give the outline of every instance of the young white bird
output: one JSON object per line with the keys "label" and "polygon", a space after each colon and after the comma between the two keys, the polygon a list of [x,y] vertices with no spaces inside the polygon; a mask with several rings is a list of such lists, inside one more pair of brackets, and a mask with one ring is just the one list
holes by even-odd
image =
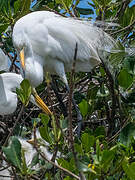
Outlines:
{"label": "young white bird", "polygon": [[[21,83],[23,79],[21,75],[13,73],[3,73],[1,74],[0,75],[0,98],[1,96],[0,105],[0,115],[7,115],[12,113],[16,110],[17,106],[18,98],[17,100],[16,88],[20,88],[20,83]],[[48,108],[37,94],[34,92],[32,96],[31,94],[30,101],[45,111],[45,113],[50,114],[50,110]]]}
{"label": "young white bird", "polygon": [[[35,157],[36,153],[37,152],[35,148],[34,148],[32,143],[28,143],[31,142],[26,140],[28,139],[24,139],[20,137],[18,137],[19,142],[20,140],[21,145],[21,149],[23,150],[26,163],[27,167],[29,167],[31,163],[33,158]],[[49,160],[51,160],[51,159],[53,155],[53,154],[48,151],[49,145],[46,141],[42,139],[38,130],[36,132],[36,136],[37,140],[40,140],[40,144],[41,143],[43,144],[39,147],[41,152],[44,153],[45,157]],[[8,166],[7,162],[4,161],[4,159],[0,165],[0,179],[0,180],[4,180],[13,179],[9,177],[11,177],[11,167],[7,168],[4,167],[6,167]],[[41,168],[41,166],[38,162],[34,167],[32,167],[33,170],[37,170]],[[57,164],[57,161],[54,162]],[[40,159],[41,159],[40,155],[39,158]],[[1,172],[1,168],[2,169],[4,170],[2,170]],[[9,143],[11,143],[10,141]],[[32,137],[33,139],[33,136]],[[3,168],[6,168],[4,169]]]}

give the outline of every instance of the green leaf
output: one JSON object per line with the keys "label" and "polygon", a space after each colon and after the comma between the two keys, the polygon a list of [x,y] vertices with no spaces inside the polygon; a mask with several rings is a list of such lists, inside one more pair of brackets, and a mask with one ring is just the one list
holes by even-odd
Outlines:
{"label": "green leaf", "polygon": [[92,9],[88,8],[83,8],[77,7],[75,8],[80,14],[85,15],[95,14],[94,13],[94,11]]}
{"label": "green leaf", "polygon": [[42,138],[49,143],[51,143],[51,137],[49,135],[48,126],[41,126],[40,128],[39,126],[39,131]]}
{"label": "green leaf", "polygon": [[43,113],[40,113],[38,116],[38,118],[40,118],[43,125],[46,126],[47,126],[48,122],[49,124],[50,117],[47,115]]}
{"label": "green leaf", "polygon": [[133,82],[133,78],[128,72],[126,69],[122,69],[119,74],[118,77],[118,82],[120,86],[126,89],[130,86],[131,86]]}
{"label": "green leaf", "polygon": [[83,116],[84,117],[87,115],[89,106],[88,102],[84,99],[83,99],[79,105],[78,105],[81,113]]}
{"label": "green leaf", "polygon": [[6,156],[6,157],[13,165],[21,170],[21,165],[22,161],[21,156],[21,144],[19,140],[15,137],[13,137],[15,136],[11,137],[11,144],[7,147],[3,147],[2,149],[4,153]]}
{"label": "green leaf", "polygon": [[102,156],[101,164],[104,171],[107,172],[111,165],[112,160],[113,162],[114,156],[114,152],[110,150],[104,150]]}
{"label": "green leaf", "polygon": [[36,153],[32,159],[30,166],[31,168],[36,165],[39,161],[39,153]]}
{"label": "green leaf", "polygon": [[129,123],[128,125],[124,127],[119,136],[119,139],[120,143],[121,143],[129,147],[131,142],[133,136],[134,138],[135,134],[135,124],[133,123]]}
{"label": "green leaf", "polygon": [[26,14],[28,12],[30,8],[31,0],[23,0],[21,4],[22,10],[21,8],[22,14]]}
{"label": "green leaf", "polygon": [[73,171],[75,168],[75,164],[72,158],[70,161],[68,161],[62,158],[60,158],[56,161],[58,161],[58,164],[64,168],[69,169],[67,170]]}
{"label": "green leaf", "polygon": [[17,87],[16,92],[19,98],[25,106],[27,106],[29,102],[30,97],[32,90],[31,86],[28,80],[26,79],[25,79],[21,82],[20,87],[20,89],[18,89]]}
{"label": "green leaf", "polygon": [[99,89],[99,88],[97,85],[96,87],[94,83],[91,83],[88,90],[87,94],[87,98],[93,100],[95,100],[97,95],[97,93]]}
{"label": "green leaf", "polygon": [[130,164],[129,165],[128,158],[124,157],[126,158],[123,160],[123,162],[122,166],[124,170],[127,175],[128,179],[129,177],[130,179],[131,180],[135,179],[135,162],[133,162]]}
{"label": "green leaf", "polygon": [[9,25],[9,23],[0,23],[0,34],[4,32],[5,32]]}
{"label": "green leaf", "polygon": [[91,148],[94,144],[95,140],[94,136],[89,135],[88,133],[83,133],[85,134],[82,134],[81,138],[83,147],[87,153],[88,152],[92,149]]}
{"label": "green leaf", "polygon": [[78,167],[79,171],[85,172],[89,172],[90,170],[91,169],[87,167],[89,166],[81,162],[78,162]]}
{"label": "green leaf", "polygon": [[54,1],[58,4],[64,5],[62,6],[66,9],[65,7],[70,7],[72,2],[72,0],[56,0]]}
{"label": "green leaf", "polygon": [[82,154],[83,153],[82,146],[79,144],[75,143],[74,146],[77,153]]}
{"label": "green leaf", "polygon": [[22,172],[24,175],[27,174],[28,167],[27,167],[25,155],[25,151],[26,150],[22,149]]}
{"label": "green leaf", "polygon": [[21,2],[22,1],[18,0],[14,2],[14,12],[15,14],[20,10],[21,6]]}
{"label": "green leaf", "polygon": [[98,127],[97,127],[94,134],[95,134],[96,137],[101,136],[105,136],[106,135],[105,128],[102,126]]}

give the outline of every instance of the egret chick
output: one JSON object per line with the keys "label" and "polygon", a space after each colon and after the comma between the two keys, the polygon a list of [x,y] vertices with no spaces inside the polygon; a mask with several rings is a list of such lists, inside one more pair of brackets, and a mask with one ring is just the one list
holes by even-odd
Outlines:
{"label": "egret chick", "polygon": [[[16,88],[19,88],[21,83],[23,79],[21,75],[13,73],[2,73],[4,74],[0,74],[0,98],[1,96],[0,105],[0,115],[7,115],[12,113],[16,110],[17,106],[18,98],[17,100]],[[31,94],[30,101],[39,107],[44,110],[45,113],[49,114],[51,113],[47,106],[44,103],[38,95],[37,95],[34,91],[32,96]]]}

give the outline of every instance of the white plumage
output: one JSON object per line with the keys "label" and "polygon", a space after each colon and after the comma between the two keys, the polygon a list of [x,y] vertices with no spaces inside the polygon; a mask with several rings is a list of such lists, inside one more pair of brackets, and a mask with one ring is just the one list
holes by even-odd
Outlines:
{"label": "white plumage", "polygon": [[0,74],[0,98],[1,96],[0,105],[0,115],[5,115],[13,113],[16,109],[17,105],[18,99],[17,100],[16,88],[19,88],[20,86],[21,81],[23,80],[22,76],[14,73],[2,73],[4,74]]}
{"label": "white plumage", "polygon": [[8,69],[8,58],[4,53],[1,48],[0,50],[0,71],[4,71],[2,70],[7,71]]}
{"label": "white plumage", "polygon": [[44,11],[39,11],[28,14],[17,21],[14,27],[13,32],[13,42],[19,54],[24,48],[24,63],[22,63],[25,73],[25,77],[30,80],[31,84],[35,87],[39,85],[43,80],[43,76],[44,72],[48,72],[51,74],[55,74],[59,75],[62,80],[67,84],[67,79],[65,73],[71,71],[72,66],[74,59],[75,48],[77,43],[78,47],[76,64],[75,69],[77,71],[88,72],[97,65],[101,62],[98,54],[98,50],[102,50],[110,52],[115,43],[113,39],[101,29],[93,25],[91,22],[78,20],[71,18],[65,18],[52,12]]}
{"label": "white plumage", "polygon": [[[21,83],[23,79],[21,75],[13,73],[4,73],[0,74],[0,115],[7,115],[12,113],[16,110],[17,106],[18,98],[17,100],[16,88],[20,88],[20,83]],[[33,95],[31,95],[30,100],[33,103],[44,110],[47,114],[48,114],[52,113],[50,111],[44,103],[36,93],[37,92],[33,92]],[[8,70],[8,59],[7,57],[1,49],[0,54],[0,70]]]}
{"label": "white plumage", "polygon": [[[12,113],[16,110],[17,106],[18,99],[17,96],[16,92],[16,88],[20,88],[20,84],[23,80],[22,76],[18,74],[12,73],[2,73],[4,74],[0,74],[0,98],[1,96],[0,103],[0,115],[7,115]],[[44,110],[45,113],[49,114],[51,113],[50,111],[44,103],[37,94],[35,95],[32,94],[30,97],[30,101],[34,104],[40,108]]]}

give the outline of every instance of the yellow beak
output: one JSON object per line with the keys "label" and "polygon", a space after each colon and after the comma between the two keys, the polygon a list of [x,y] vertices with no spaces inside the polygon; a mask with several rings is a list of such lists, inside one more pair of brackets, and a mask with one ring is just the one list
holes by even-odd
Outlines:
{"label": "yellow beak", "polygon": [[38,106],[48,115],[52,115],[52,113],[47,106],[43,101],[38,95],[35,89],[34,88],[32,93]]}
{"label": "yellow beak", "polygon": [[22,68],[25,69],[25,65],[24,52],[24,48],[23,48],[20,53],[20,60]]}

